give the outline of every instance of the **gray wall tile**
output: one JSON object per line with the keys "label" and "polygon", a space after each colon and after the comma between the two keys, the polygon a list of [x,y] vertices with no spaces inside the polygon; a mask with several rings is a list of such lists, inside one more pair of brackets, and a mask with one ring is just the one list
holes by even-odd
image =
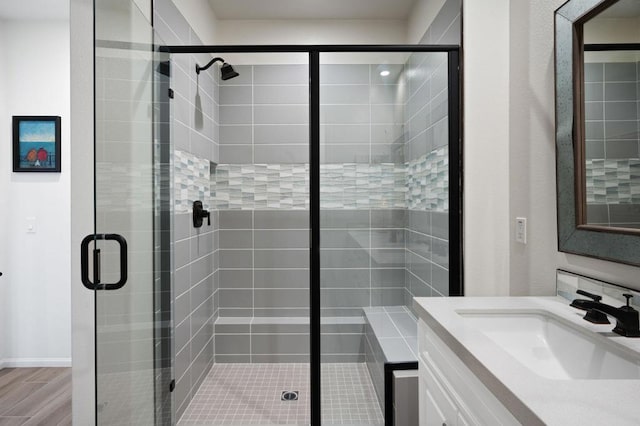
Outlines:
{"label": "gray wall tile", "polygon": [[348,86],[342,85],[321,85],[320,92],[320,100],[321,104],[347,104],[351,105],[356,104],[369,104],[369,85],[346,85]]}
{"label": "gray wall tile", "polygon": [[368,124],[370,121],[370,109],[369,105],[321,105],[321,114],[320,121],[324,124]]}
{"label": "gray wall tile", "polygon": [[254,159],[255,163],[261,164],[265,163],[270,164],[276,163],[283,164],[287,164],[292,163],[303,164],[308,162],[309,154],[309,147],[303,144],[297,144],[293,145],[257,145],[254,149]]}
{"label": "gray wall tile", "polygon": [[363,144],[369,143],[370,133],[370,124],[329,124],[321,123],[320,139],[322,144],[336,144],[340,143]]}
{"label": "gray wall tile", "polygon": [[309,293],[307,289],[257,289],[254,293],[255,300],[254,305],[257,308],[305,308],[309,306]]}
{"label": "gray wall tile", "polygon": [[265,354],[269,355],[276,354],[309,354],[309,338],[308,334],[255,334],[251,336],[252,352],[256,354]]}
{"label": "gray wall tile", "polygon": [[220,268],[249,268],[253,267],[253,252],[250,250],[226,250],[223,249],[219,250],[220,262]]}
{"label": "gray wall tile", "polygon": [[294,250],[256,250],[254,263],[256,268],[274,269],[291,268],[309,268],[309,251],[296,249]]}
{"label": "gray wall tile", "polygon": [[370,283],[370,275],[371,273],[369,268],[355,269],[333,269],[324,267],[321,271],[321,286],[323,289],[328,288],[344,288],[348,287],[352,288],[369,287]]}
{"label": "gray wall tile", "polygon": [[253,229],[253,211],[247,211],[223,210],[219,212],[219,222],[220,230],[229,229]]}
{"label": "gray wall tile", "polygon": [[320,84],[369,84],[369,65],[342,65],[326,64],[320,66]]}
{"label": "gray wall tile", "polygon": [[294,86],[281,85],[277,86],[254,86],[254,102],[257,104],[292,104],[307,105],[309,101],[309,90],[308,85],[300,85]]}
{"label": "gray wall tile", "polygon": [[[219,289],[220,302],[221,306],[232,308],[251,308],[253,305],[253,298],[252,291],[248,289]],[[232,353],[237,353],[235,352],[229,352]]]}
{"label": "gray wall tile", "polygon": [[321,230],[321,244],[322,248],[366,248],[370,246],[370,230],[359,230],[341,229],[339,230]]}
{"label": "gray wall tile", "polygon": [[245,164],[253,162],[253,154],[252,145],[241,145],[238,144],[234,145],[221,145],[219,148],[220,163],[235,164]]}
{"label": "gray wall tile", "polygon": [[220,109],[220,125],[241,124],[252,124],[253,120],[253,114],[251,106],[225,106]]}
{"label": "gray wall tile", "polygon": [[288,125],[283,125],[271,124],[269,125],[258,125],[254,126],[254,142],[257,144],[309,144],[309,128],[308,124]]}
{"label": "gray wall tile", "polygon": [[298,65],[262,65],[254,66],[254,84],[265,84],[269,85],[278,84],[308,84],[309,80],[309,74],[308,67],[305,63]]}
{"label": "gray wall tile", "polygon": [[605,81],[611,82],[615,81],[622,82],[624,81],[633,82],[637,81],[636,64],[631,62],[627,63],[604,63],[604,75]]}
{"label": "gray wall tile", "polygon": [[252,127],[249,125],[224,126],[220,126],[220,144],[252,144]]}
{"label": "gray wall tile", "polygon": [[321,249],[321,268],[365,268],[370,266],[370,257],[368,251],[364,249]]}
{"label": "gray wall tile", "polygon": [[255,124],[306,124],[309,120],[309,113],[307,108],[296,105],[255,105],[253,108],[254,120]]}
{"label": "gray wall tile", "polygon": [[253,271],[250,269],[240,269],[238,270],[220,270],[219,272],[220,288],[234,289],[243,288],[253,288]]}
{"label": "gray wall tile", "polygon": [[309,231],[305,230],[255,230],[255,248],[298,248],[309,249]]}
{"label": "gray wall tile", "polygon": [[219,245],[221,249],[251,248],[253,247],[253,230],[225,230],[223,229],[219,231]]}
{"label": "gray wall tile", "polygon": [[255,211],[255,229],[309,229],[309,211],[266,211]]}
{"label": "gray wall tile", "polygon": [[370,214],[369,210],[321,210],[320,215],[320,223],[321,229],[344,228],[350,229],[365,228],[370,228]]}
{"label": "gray wall tile", "polygon": [[250,354],[250,335],[229,335],[221,334],[216,336],[216,361],[218,361],[218,355],[235,355]]}
{"label": "gray wall tile", "polygon": [[253,102],[253,90],[252,86],[224,86],[220,88],[219,100],[219,104],[225,106],[224,110],[229,105],[251,105]]}
{"label": "gray wall tile", "polygon": [[367,289],[342,289],[324,289],[321,293],[321,304],[323,308],[357,308],[359,309],[370,304],[370,291]]}

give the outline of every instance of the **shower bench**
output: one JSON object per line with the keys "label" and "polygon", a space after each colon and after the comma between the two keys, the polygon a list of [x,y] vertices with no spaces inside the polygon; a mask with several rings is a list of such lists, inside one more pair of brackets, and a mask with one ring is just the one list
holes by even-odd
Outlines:
{"label": "shower bench", "polygon": [[[403,394],[407,394],[415,396],[413,401],[403,401],[411,405],[413,411],[413,402],[417,411],[417,393],[418,389],[417,374],[418,364],[417,319],[406,306],[392,306],[390,307],[369,307],[363,308],[365,323],[365,356],[368,368],[380,405],[384,408],[385,420],[385,425],[394,425],[394,392],[394,383]],[[404,407],[403,412],[407,412],[408,407]],[[406,391],[408,385],[410,392]],[[412,373],[406,370],[414,370]],[[409,424],[407,421],[401,424]],[[409,374],[401,373],[403,371]],[[407,376],[402,378],[398,376]]]}

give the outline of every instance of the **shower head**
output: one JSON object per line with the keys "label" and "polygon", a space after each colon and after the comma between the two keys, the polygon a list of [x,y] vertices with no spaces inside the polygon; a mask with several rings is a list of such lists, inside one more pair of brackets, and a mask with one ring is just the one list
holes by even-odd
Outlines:
{"label": "shower head", "polygon": [[225,62],[221,67],[221,79],[224,80],[228,80],[235,77],[239,76],[239,73],[235,71],[231,65]]}
{"label": "shower head", "polygon": [[221,80],[227,80],[239,76],[239,73],[236,72],[231,65],[225,62],[223,58],[217,57],[208,62],[205,66],[201,67],[196,63],[196,73],[198,74],[202,71],[206,70],[210,67],[216,62],[222,62],[221,71]]}

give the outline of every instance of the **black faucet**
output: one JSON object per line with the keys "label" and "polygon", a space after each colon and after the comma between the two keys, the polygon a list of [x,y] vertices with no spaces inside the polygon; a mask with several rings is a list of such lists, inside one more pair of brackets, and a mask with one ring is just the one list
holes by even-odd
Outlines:
{"label": "black faucet", "polygon": [[578,289],[577,293],[591,298],[594,300],[576,299],[571,303],[571,306],[587,311],[584,319],[590,322],[598,324],[609,323],[603,321],[604,313],[617,319],[613,332],[626,337],[640,337],[639,312],[629,305],[629,300],[634,296],[630,294],[623,294],[626,299],[626,304],[618,308],[600,302],[601,296],[594,295]]}

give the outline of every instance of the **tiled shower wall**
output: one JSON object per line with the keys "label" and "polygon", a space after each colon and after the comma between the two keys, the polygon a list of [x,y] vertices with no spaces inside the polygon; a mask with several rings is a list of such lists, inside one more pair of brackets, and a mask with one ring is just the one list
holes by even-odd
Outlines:
{"label": "tiled shower wall", "polygon": [[[413,53],[407,62],[407,77],[408,97],[405,112],[405,159],[411,163],[418,159],[435,157],[448,158],[449,131],[448,102],[448,74],[447,55],[438,54]],[[406,225],[406,251],[405,304],[413,310],[411,301],[413,297],[437,296],[447,296],[449,292],[449,221],[448,194],[446,194],[446,202],[415,209],[409,201]],[[441,44],[462,45],[462,29],[461,20],[462,0],[446,0],[419,43],[437,45]],[[444,187],[448,192],[448,160],[438,162],[439,166],[438,174],[442,173],[441,179],[436,181],[437,186],[446,180]],[[426,182],[425,191],[433,190],[433,185]]]}
{"label": "tiled shower wall", "polygon": [[[351,64],[340,65],[324,64],[320,68],[321,142],[321,301],[323,320],[333,317],[360,318],[363,307],[402,304],[403,269],[404,265],[405,170],[403,146],[403,115],[405,99],[402,64],[383,65],[390,72],[386,78],[380,75],[381,65]],[[364,335],[353,335],[344,337],[359,354],[364,359]],[[322,346],[323,356],[330,351]]]}
{"label": "tiled shower wall", "polygon": [[[362,307],[410,304],[410,296],[448,294],[448,184],[447,55],[413,55],[407,64],[422,80],[405,80],[405,65],[392,65],[390,78],[380,77],[378,65],[323,65],[321,69],[321,144],[322,310],[324,318],[350,318],[350,333],[324,333],[325,348],[336,348],[331,356],[359,360],[363,354],[361,327],[357,329]],[[306,359],[308,336],[305,322],[308,315],[308,166],[307,67],[298,65],[236,66],[242,77],[221,83],[220,164],[216,168],[214,190],[215,207],[220,209],[220,317],[229,318],[216,324],[216,361],[220,361],[293,360]],[[256,317],[297,317],[297,323],[288,322],[290,333],[254,332]],[[271,333],[269,353],[256,338]],[[331,338],[342,343],[332,345]]]}
{"label": "tiled shower wall", "polygon": [[[174,349],[175,353],[174,376],[176,381],[175,400],[177,419],[184,412],[213,363],[214,347],[213,324],[216,316],[217,262],[216,242],[218,221],[216,212],[212,212],[211,225],[196,229],[192,226],[191,203],[199,198],[207,209],[211,206],[210,185],[211,162],[217,162],[219,154],[218,135],[218,85],[217,66],[199,75],[195,74],[195,63],[204,64],[211,60],[211,55],[171,55],[171,86],[174,91],[174,98],[171,102],[174,179],[174,301]],[[170,0],[155,0],[154,5],[154,26],[162,42],[171,45],[197,45],[202,44],[187,22]]]}
{"label": "tiled shower wall", "polygon": [[[449,137],[448,100],[448,66],[446,54],[423,53],[413,53],[407,64],[407,83],[409,95],[405,110],[405,156],[409,164],[421,163],[426,159],[431,168],[427,173],[427,177],[420,179],[422,185],[416,185],[419,190],[417,194],[409,193],[406,227],[406,251],[405,304],[412,310],[412,297],[439,296],[449,295],[448,188],[448,151]],[[420,192],[431,192],[439,187],[442,191],[434,201],[426,205],[413,202],[414,198],[420,198]]]}
{"label": "tiled shower wall", "polygon": [[587,212],[588,223],[635,228],[640,227],[640,148],[640,62],[594,62],[585,64],[585,115]]}

